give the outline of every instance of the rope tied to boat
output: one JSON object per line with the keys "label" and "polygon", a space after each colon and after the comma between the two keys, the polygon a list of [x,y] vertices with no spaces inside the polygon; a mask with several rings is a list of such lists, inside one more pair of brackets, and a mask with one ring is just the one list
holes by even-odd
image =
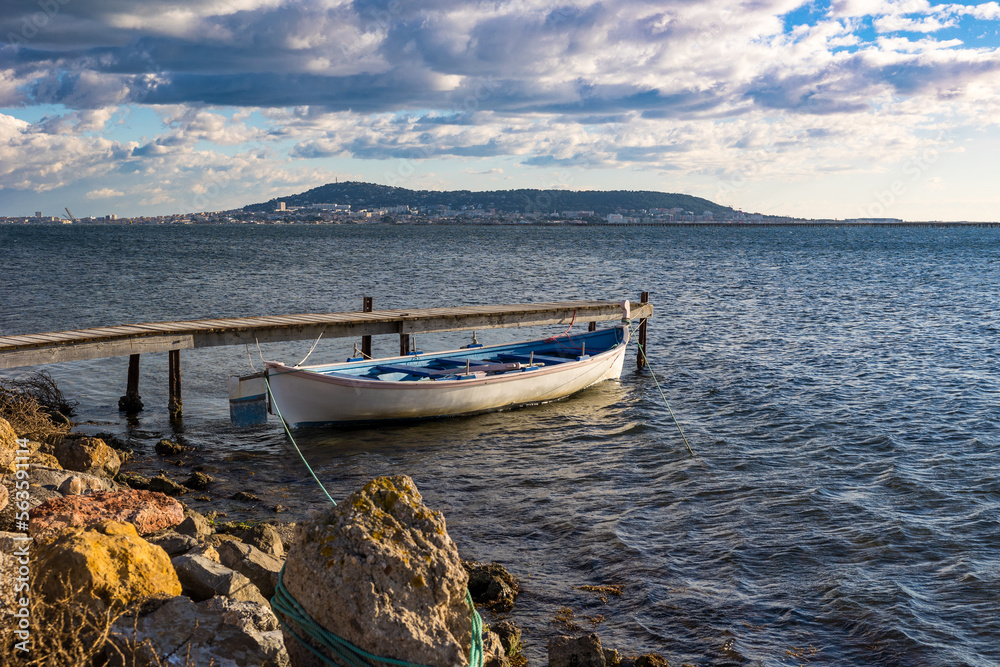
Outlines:
{"label": "rope tied to boat", "polygon": [[[425,667],[419,664],[390,658],[384,658],[363,650],[324,628],[305,611],[283,584],[284,565],[279,573],[274,596],[270,601],[277,619],[300,644],[328,665],[339,667],[377,667],[384,665],[395,667]],[[483,667],[482,620],[475,607],[468,589],[466,589],[466,602],[469,607],[472,633],[469,658],[469,667]],[[321,482],[303,454],[282,415],[271,388],[266,368],[264,378],[267,394],[293,446],[314,480],[333,505],[338,505]],[[307,640],[311,640],[330,651],[336,658],[331,659],[316,648]]]}
{"label": "rope tied to boat", "polygon": [[302,366],[315,350],[326,329],[325,324],[316,340],[311,347],[308,352],[306,356],[297,364],[294,366],[298,367]]}

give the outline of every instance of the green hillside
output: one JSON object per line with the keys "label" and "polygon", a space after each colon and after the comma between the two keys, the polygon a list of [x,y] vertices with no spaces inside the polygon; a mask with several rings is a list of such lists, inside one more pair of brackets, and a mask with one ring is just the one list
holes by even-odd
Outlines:
{"label": "green hillside", "polygon": [[247,211],[273,211],[278,201],[284,201],[288,207],[321,203],[338,204],[350,204],[353,210],[409,205],[415,207],[442,205],[453,209],[470,208],[495,209],[499,212],[533,212],[546,213],[569,211],[593,211],[598,217],[619,211],[680,208],[698,214],[709,211],[718,216],[731,213],[732,209],[701,198],[682,194],[647,191],[581,191],[524,189],[492,191],[439,191],[415,190],[358,182],[344,182],[324,185],[299,194],[291,195],[243,207]]}

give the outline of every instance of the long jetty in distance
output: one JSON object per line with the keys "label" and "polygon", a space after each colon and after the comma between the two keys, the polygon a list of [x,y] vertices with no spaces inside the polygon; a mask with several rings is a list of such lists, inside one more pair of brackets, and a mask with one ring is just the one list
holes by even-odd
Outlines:
{"label": "long jetty in distance", "polygon": [[[622,303],[614,301],[575,301],[504,305],[475,305],[438,308],[373,310],[373,298],[364,296],[362,311],[146,323],[32,334],[0,336],[0,369],[121,356],[129,356],[126,393],[119,401],[120,409],[129,414],[143,409],[138,393],[140,356],[147,353],[168,352],[169,414],[174,419],[182,415],[180,351],[209,347],[330,338],[361,337],[361,353],[371,356],[371,337],[377,335],[399,335],[401,356],[410,353],[410,335],[421,333],[545,325],[564,325],[587,322],[592,331],[600,321],[619,320],[622,315]],[[631,305],[631,318],[639,321],[638,342],[644,348],[647,322],[653,311],[648,292],[643,292],[638,302]],[[637,351],[637,368],[645,366],[642,348]]]}

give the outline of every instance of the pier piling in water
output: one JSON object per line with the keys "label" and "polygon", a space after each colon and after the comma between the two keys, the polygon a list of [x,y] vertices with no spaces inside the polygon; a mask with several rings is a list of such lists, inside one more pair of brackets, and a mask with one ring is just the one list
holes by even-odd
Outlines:
{"label": "pier piling in water", "polygon": [[[362,337],[362,344],[361,348],[362,354],[365,358],[372,358],[372,335],[366,335]],[[363,312],[373,312],[373,297],[367,296],[363,296]]]}
{"label": "pier piling in water", "polygon": [[130,415],[136,414],[142,410],[144,406],[138,392],[140,354],[132,354],[129,358],[129,363],[127,377],[127,386],[125,395],[119,398],[118,406],[120,411]]}
{"label": "pier piling in water", "polygon": [[[646,347],[647,318],[641,318],[638,330],[637,353],[637,370],[640,371],[646,366],[646,359],[645,355]],[[649,292],[642,292],[640,298],[640,305],[644,306],[649,303]]]}
{"label": "pier piling in water", "polygon": [[181,381],[180,360],[180,350],[170,350],[168,354],[169,356],[169,366],[168,370],[169,382],[169,387],[168,412],[171,420],[179,419],[182,415]]}

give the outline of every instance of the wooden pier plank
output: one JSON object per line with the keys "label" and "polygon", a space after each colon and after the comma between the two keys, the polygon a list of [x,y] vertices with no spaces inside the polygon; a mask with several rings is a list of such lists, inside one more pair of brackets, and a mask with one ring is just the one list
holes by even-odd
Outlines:
{"label": "wooden pier plank", "polygon": [[[0,368],[216,346],[307,340],[314,340],[322,333],[325,338],[354,337],[391,334],[406,335],[434,332],[546,325],[568,325],[571,321],[579,324],[620,319],[621,312],[619,302],[591,300],[518,304],[471,304],[466,306],[311,314],[208,319],[171,322],[141,323],[55,332],[34,333],[0,337]],[[652,313],[652,304],[632,304],[633,319],[648,318]]]}

